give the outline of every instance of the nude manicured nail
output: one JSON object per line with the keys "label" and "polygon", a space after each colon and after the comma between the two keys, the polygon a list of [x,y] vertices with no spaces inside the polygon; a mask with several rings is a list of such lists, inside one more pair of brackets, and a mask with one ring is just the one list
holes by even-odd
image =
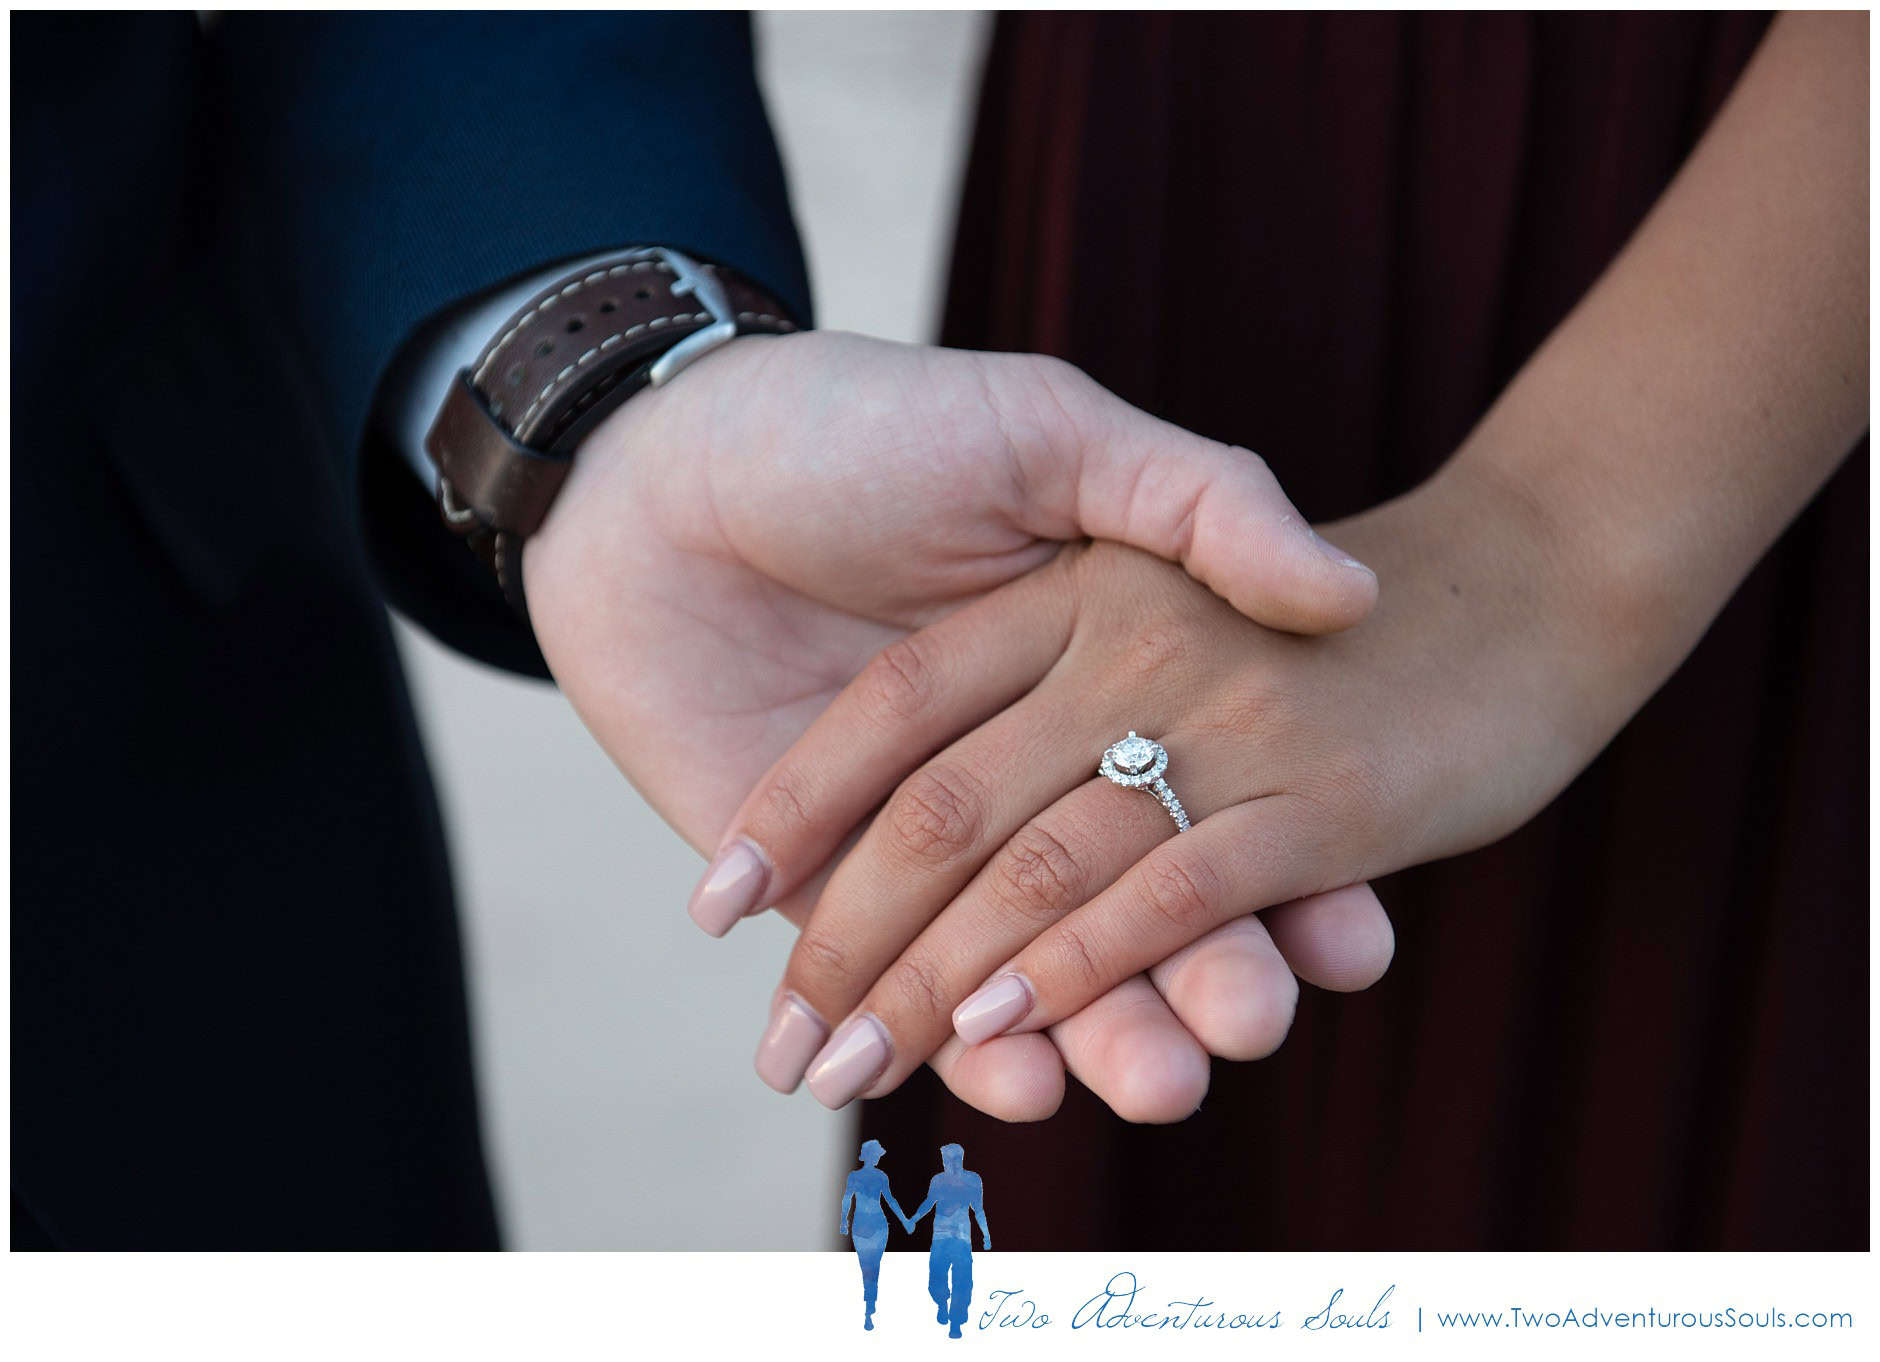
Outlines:
{"label": "nude manicured nail", "polygon": [[753,844],[741,837],[720,851],[695,889],[686,909],[699,927],[714,937],[723,937],[736,922],[756,908],[770,878],[770,866]]}
{"label": "nude manicured nail", "polygon": [[780,996],[773,1008],[770,1021],[757,1049],[754,1066],[759,1078],[779,1093],[791,1093],[797,1088],[807,1067],[828,1037],[829,1029],[817,1013],[794,994],[786,993]]}
{"label": "nude manicured nail", "polygon": [[967,1045],[974,1045],[1003,1033],[1024,1018],[1035,1004],[1030,984],[1020,975],[1013,973],[999,976],[984,985],[956,1008],[952,1018],[956,1033]]}
{"label": "nude manicured nail", "polygon": [[865,1091],[888,1066],[893,1051],[884,1027],[873,1015],[862,1014],[844,1023],[812,1062],[807,1074],[808,1088],[820,1103],[834,1110],[844,1106]]}

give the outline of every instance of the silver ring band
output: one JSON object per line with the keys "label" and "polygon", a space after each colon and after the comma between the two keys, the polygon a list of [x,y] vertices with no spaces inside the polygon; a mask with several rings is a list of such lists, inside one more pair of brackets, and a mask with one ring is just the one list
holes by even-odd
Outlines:
{"label": "silver ring band", "polygon": [[1168,764],[1168,754],[1161,744],[1141,737],[1132,729],[1125,738],[1105,749],[1097,773],[1123,788],[1142,789],[1156,797],[1176,824],[1178,832],[1187,832],[1191,826],[1187,813],[1163,776]]}

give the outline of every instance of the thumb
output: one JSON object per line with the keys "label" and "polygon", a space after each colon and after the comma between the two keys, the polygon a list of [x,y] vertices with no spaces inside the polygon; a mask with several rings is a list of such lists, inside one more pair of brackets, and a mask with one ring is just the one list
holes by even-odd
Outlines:
{"label": "thumb", "polygon": [[1069,365],[1035,356],[987,356],[1005,371],[988,387],[1005,423],[1022,503],[1012,509],[1021,529],[1050,540],[1088,537],[1124,543],[1178,563],[1250,619],[1270,627],[1306,635],[1350,628],[1368,614],[1377,600],[1378,582],[1372,570],[1319,536],[1295,508],[1264,461],[1251,451],[1206,439],[1133,408]]}

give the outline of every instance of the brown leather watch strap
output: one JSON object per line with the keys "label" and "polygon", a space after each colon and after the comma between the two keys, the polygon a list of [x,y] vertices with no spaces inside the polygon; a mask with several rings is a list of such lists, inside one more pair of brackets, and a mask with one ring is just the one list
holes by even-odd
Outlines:
{"label": "brown leather watch strap", "polygon": [[520,568],[520,542],[540,526],[572,465],[573,451],[586,434],[629,395],[669,378],[696,356],[740,334],[790,332],[797,328],[778,301],[727,267],[699,262],[667,247],[632,249],[587,265],[542,289],[514,316],[450,388],[424,444],[438,470],[438,504],[446,523],[492,568],[509,602],[527,618]]}

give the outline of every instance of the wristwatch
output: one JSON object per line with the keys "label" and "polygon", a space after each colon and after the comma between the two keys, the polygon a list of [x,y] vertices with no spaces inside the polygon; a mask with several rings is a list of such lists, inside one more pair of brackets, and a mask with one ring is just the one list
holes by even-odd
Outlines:
{"label": "wristwatch", "polygon": [[695,259],[669,247],[652,245],[584,262],[580,269],[543,287],[526,302],[450,386],[424,442],[437,471],[437,500],[444,522],[493,570],[505,598],[527,620],[521,569],[521,543],[540,526],[570,469],[577,444],[596,425],[636,391],[665,384],[696,359],[742,334],[784,334],[798,328],[779,300],[725,266]]}

